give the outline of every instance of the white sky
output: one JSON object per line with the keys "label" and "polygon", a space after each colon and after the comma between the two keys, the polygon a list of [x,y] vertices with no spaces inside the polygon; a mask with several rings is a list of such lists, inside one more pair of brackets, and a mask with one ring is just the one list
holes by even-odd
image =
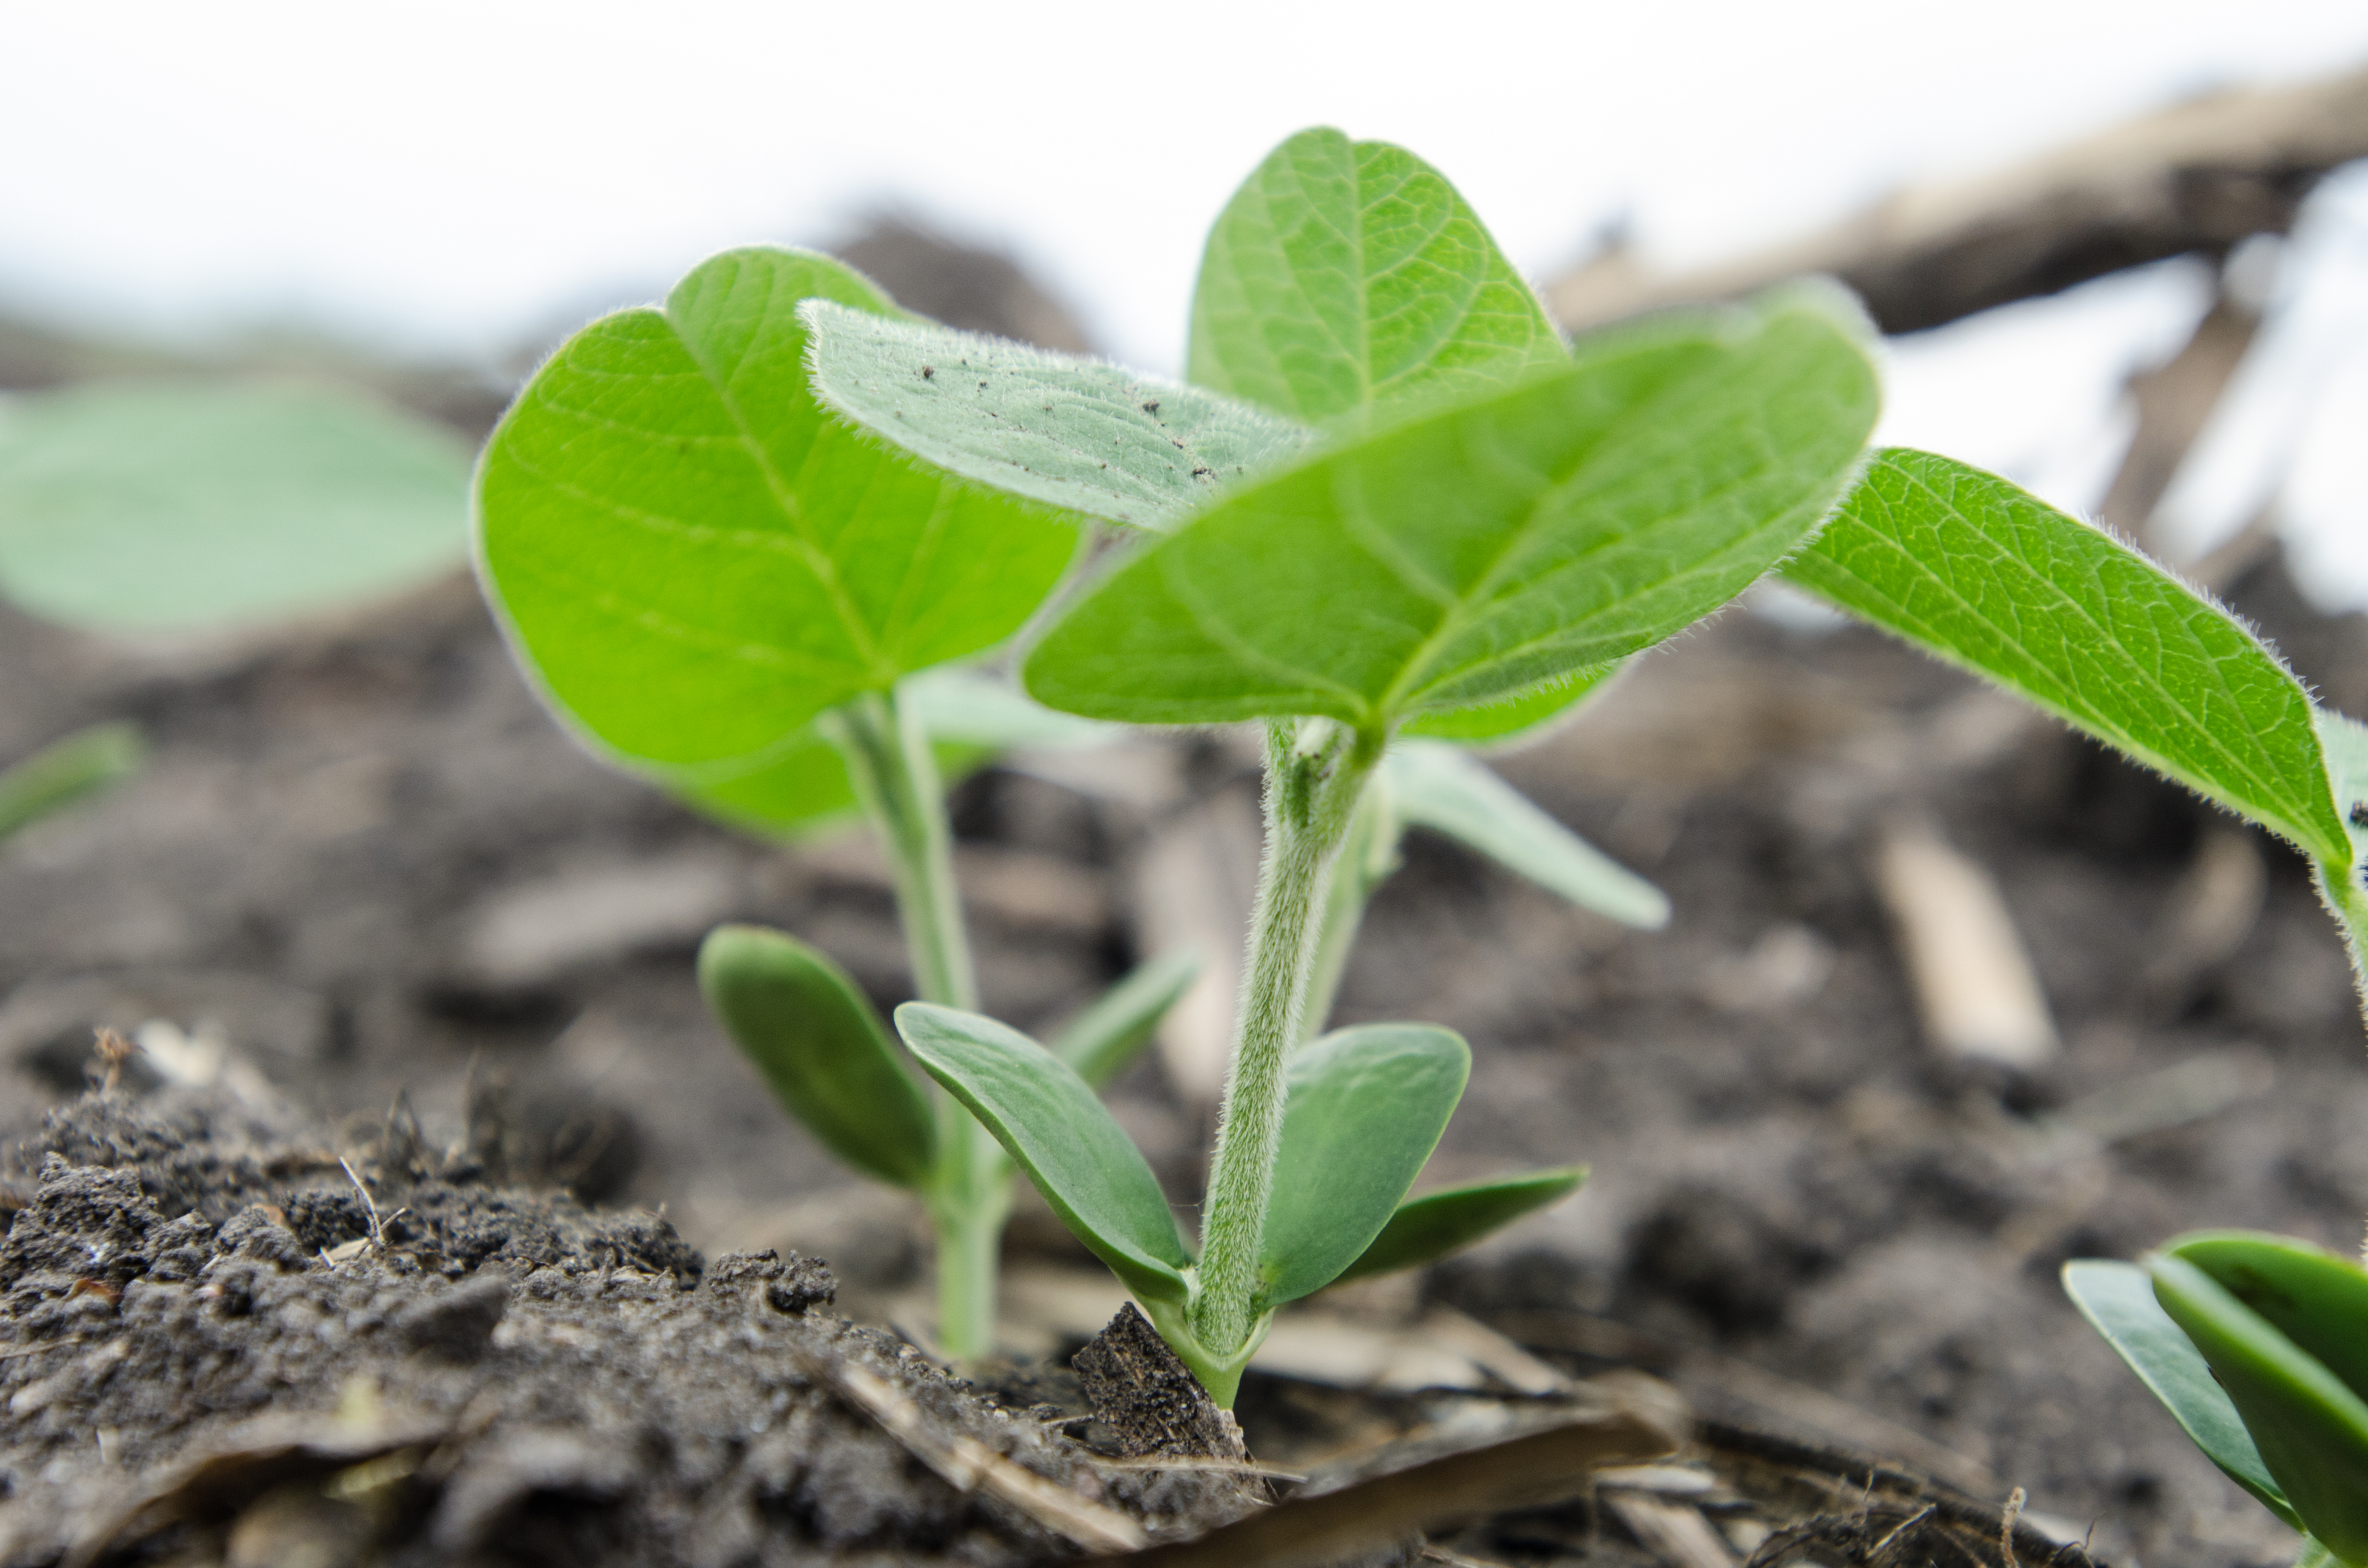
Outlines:
{"label": "white sky", "polygon": [[[1673,265],[1714,259],[1835,217],[1900,181],[1979,168],[2209,86],[2328,74],[2368,60],[2368,7],[2354,0],[1989,0],[1985,4],[1425,4],[1214,0],[1156,6],[1099,3],[675,4],[107,4],[0,0],[0,303],[90,324],[183,335],[291,320],[424,355],[491,354],[609,304],[652,296],[705,253],[751,239],[828,242],[883,203],[1019,254],[1121,358],[1173,371],[1203,230],[1233,187],[1277,140],[1311,122],[1405,142],[1455,178],[1520,265],[1545,276],[1582,254],[1601,224],[1623,217],[1646,255]],[[1900,352],[1891,433],[2004,469],[2070,506],[2093,506],[2112,460],[2112,393],[2132,364],[2175,345],[2201,306],[2200,282],[2174,267],[1930,335]],[[2294,466],[2287,496],[2329,596],[2368,603],[2368,181],[2351,180],[2291,258],[2285,344],[2181,506],[2198,541],[2250,510],[2281,442]]]}

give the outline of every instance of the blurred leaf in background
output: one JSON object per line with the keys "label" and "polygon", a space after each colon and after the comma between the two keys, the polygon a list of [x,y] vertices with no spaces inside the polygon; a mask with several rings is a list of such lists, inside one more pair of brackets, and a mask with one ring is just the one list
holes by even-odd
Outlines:
{"label": "blurred leaf in background", "polygon": [[137,633],[203,631],[311,612],[413,585],[452,569],[465,560],[468,450],[450,432],[347,390],[294,383],[160,381],[95,384],[0,401],[0,594],[41,617],[90,631]]}

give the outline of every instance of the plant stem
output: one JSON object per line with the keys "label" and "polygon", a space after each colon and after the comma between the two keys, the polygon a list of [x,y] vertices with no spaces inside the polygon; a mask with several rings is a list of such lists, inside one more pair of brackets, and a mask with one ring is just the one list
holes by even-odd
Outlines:
{"label": "plant stem", "polygon": [[[952,872],[950,833],[941,786],[928,741],[910,710],[887,694],[870,693],[834,710],[828,728],[847,764],[850,780],[887,854],[916,990],[923,1000],[971,1011],[977,1009],[977,985]],[[1009,1205],[1008,1174],[1002,1151],[971,1116],[940,1089],[935,1091],[939,1132],[938,1174],[929,1195],[939,1281],[939,1342],[950,1358],[979,1358],[991,1351],[1000,1239]]]}
{"label": "plant stem", "polygon": [[1302,1037],[1309,1040],[1321,1033],[1329,1019],[1364,913],[1375,891],[1398,867],[1402,825],[1394,809],[1385,773],[1377,773],[1365,790],[1330,874],[1303,1015]]}
{"label": "plant stem", "polygon": [[923,1000],[974,1012],[977,1005],[976,983],[952,875],[950,830],[934,756],[914,716],[889,694],[865,693],[832,711],[834,737],[848,765],[850,780],[882,843],[891,865],[899,915],[912,962],[916,991]]}
{"label": "plant stem", "polygon": [[1380,732],[1332,730],[1311,756],[1297,744],[1298,726],[1269,723],[1265,795],[1266,848],[1253,915],[1247,981],[1242,994],[1209,1188],[1191,1330],[1208,1350],[1225,1357],[1246,1345],[1253,1333],[1259,1244],[1270,1194],[1287,1085],[1285,1060],[1299,1036],[1317,935],[1319,901],[1384,741]]}

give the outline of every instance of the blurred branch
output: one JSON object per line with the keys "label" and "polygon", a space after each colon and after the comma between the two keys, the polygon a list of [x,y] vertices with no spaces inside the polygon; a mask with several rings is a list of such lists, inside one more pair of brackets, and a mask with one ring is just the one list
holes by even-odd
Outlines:
{"label": "blurred branch", "polygon": [[1573,329],[1667,304],[1736,297],[1803,272],[1834,274],[1860,292],[1884,333],[1912,332],[2164,257],[2199,252],[2222,255],[2253,233],[2285,232],[2303,199],[2326,173],[2368,153],[2368,69],[2286,88],[2234,90],[2195,99],[1983,176],[1907,188],[1829,229],[1736,261],[1688,275],[1653,276],[1625,248],[1613,248],[1547,286],[1548,306]]}

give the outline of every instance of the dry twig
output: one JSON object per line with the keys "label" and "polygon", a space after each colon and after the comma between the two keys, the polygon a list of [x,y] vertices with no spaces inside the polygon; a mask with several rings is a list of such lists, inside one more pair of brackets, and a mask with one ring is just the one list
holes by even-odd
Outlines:
{"label": "dry twig", "polygon": [[1736,297],[1800,273],[1831,273],[1857,290],[1887,334],[1919,330],[2164,257],[2191,253],[2223,254],[2254,233],[2286,232],[2304,197],[2330,169],[2368,154],[2368,70],[2296,86],[2221,92],[2154,113],[2026,162],[1975,177],[1909,188],[1827,230],[1726,265],[1667,278],[1649,274],[1625,251],[1610,252],[1548,286],[1549,307],[1574,329],[1663,305]]}

